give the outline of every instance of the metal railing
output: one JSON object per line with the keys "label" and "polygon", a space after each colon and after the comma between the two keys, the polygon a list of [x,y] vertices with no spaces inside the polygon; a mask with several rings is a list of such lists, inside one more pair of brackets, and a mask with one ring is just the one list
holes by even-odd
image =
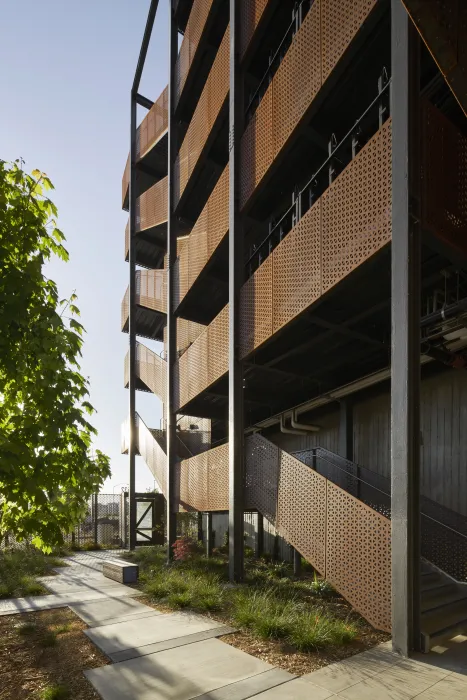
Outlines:
{"label": "metal railing", "polygon": [[[421,550],[422,556],[458,581],[467,582],[467,518],[422,495],[420,499],[421,519]],[[391,518],[391,486],[390,479],[346,459],[323,448],[319,447],[292,453],[295,457],[361,501],[387,518]]]}
{"label": "metal railing", "polygon": [[303,188],[295,190],[292,194],[292,203],[286,211],[282,214],[277,222],[271,221],[269,232],[261,242],[251,251],[246,263],[247,277],[251,277],[254,272],[271,253],[274,249],[295,226],[305,214],[332,184],[340,172],[353,160],[363,147],[382,126],[389,117],[389,95],[391,81],[384,68],[378,82],[378,93],[372,101],[344,136],[338,143],[334,134],[330,138],[328,145],[328,155],[309,179]]}

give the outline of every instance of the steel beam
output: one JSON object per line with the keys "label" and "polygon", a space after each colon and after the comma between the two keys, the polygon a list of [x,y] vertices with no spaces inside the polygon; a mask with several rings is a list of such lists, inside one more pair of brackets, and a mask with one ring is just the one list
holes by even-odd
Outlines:
{"label": "steel beam", "polygon": [[240,0],[230,0],[230,75],[229,108],[229,284],[229,406],[228,414],[229,424],[229,577],[232,582],[242,581],[244,574],[244,544],[243,540],[244,520],[244,427],[243,404],[243,367],[240,355],[240,292],[244,279],[243,239],[244,234],[240,208],[240,141],[242,133],[244,108],[243,101],[243,82],[240,67]]}
{"label": "steel beam", "polygon": [[131,97],[130,138],[130,167],[129,190],[129,318],[128,328],[129,336],[129,466],[129,550],[135,549],[136,543],[136,517],[135,484],[136,429],[136,242],[135,238],[136,232],[136,134],[137,104],[133,91]]}
{"label": "steel beam", "polygon": [[175,109],[175,98],[176,64],[178,53],[178,33],[173,3],[170,1],[169,16],[169,62],[168,119],[168,209],[167,232],[167,380],[166,414],[167,418],[167,490],[166,494],[167,514],[167,559],[171,559],[173,555],[172,546],[176,539],[176,521],[174,489],[175,483],[176,451],[177,437],[176,433],[177,419],[175,405],[175,371],[177,356],[177,333],[174,302],[175,292],[175,266],[177,254],[177,219],[174,212],[174,165],[177,153],[177,126],[173,117]]}
{"label": "steel beam", "polygon": [[392,71],[391,111],[392,117],[392,366],[391,389],[391,491],[392,593],[392,630],[393,650],[407,657],[411,651],[420,649],[420,387],[420,233],[416,211],[419,170],[417,166],[419,152],[418,139],[420,132],[418,123],[419,69],[419,48],[418,36],[400,0],[391,0],[392,19],[391,36]]}
{"label": "steel beam", "polygon": [[150,40],[158,6],[158,0],[151,0],[151,4],[149,10],[145,29],[139,55],[132,88],[132,93],[136,98],[146,58],[148,48]]}

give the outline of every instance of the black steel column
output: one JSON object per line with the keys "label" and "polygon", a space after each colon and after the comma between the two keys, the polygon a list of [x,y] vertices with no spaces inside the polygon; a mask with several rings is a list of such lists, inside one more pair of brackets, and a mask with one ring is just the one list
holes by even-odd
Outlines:
{"label": "black steel column", "polygon": [[257,525],[256,546],[256,550],[255,555],[258,559],[263,555],[264,551],[264,516],[258,512],[257,517]]}
{"label": "black steel column", "polygon": [[213,545],[213,537],[212,516],[212,512],[207,512],[206,516],[206,556],[209,557],[212,555]]}
{"label": "black steel column", "polygon": [[175,387],[174,377],[177,353],[176,321],[174,303],[175,281],[175,271],[174,267],[177,255],[177,223],[174,211],[174,165],[177,153],[177,140],[176,125],[174,117],[175,105],[175,87],[176,73],[175,69],[178,53],[178,32],[174,14],[174,4],[171,0],[169,12],[169,77],[168,120],[168,184],[167,263],[167,369],[166,424],[167,436],[167,485],[166,494],[167,516],[167,557],[169,561],[173,557],[173,551],[172,546],[177,536],[174,491],[174,485],[176,458],[176,434]]}
{"label": "black steel column", "polygon": [[129,550],[135,549],[136,543],[136,513],[135,490],[136,423],[136,257],[135,242],[136,220],[136,135],[137,105],[133,89],[131,95],[130,144],[129,210],[129,272],[130,276],[129,287],[129,472]]}
{"label": "black steel column", "polygon": [[240,357],[240,291],[244,277],[243,240],[244,235],[240,211],[240,143],[243,121],[243,87],[240,69],[240,0],[230,0],[230,82],[229,105],[229,271],[229,577],[232,582],[242,581],[244,573],[244,434],[243,409],[243,369]]}
{"label": "black steel column", "polygon": [[197,518],[197,538],[199,542],[203,542],[203,513],[199,511]]}
{"label": "black steel column", "polygon": [[419,44],[417,34],[400,0],[392,0],[392,89],[391,93],[392,139],[392,368],[391,401],[392,581],[392,629],[393,649],[405,656],[420,647],[420,401],[420,235],[416,208],[419,171],[417,169],[419,131],[417,122],[419,86]]}
{"label": "black steel column", "polygon": [[344,399],[340,401],[340,412],[339,435],[339,452],[340,456],[348,460],[353,461],[353,405],[350,399]]}
{"label": "black steel column", "polygon": [[302,565],[301,559],[301,555],[294,547],[293,550],[293,567],[294,577],[295,575],[297,577],[301,575],[301,569],[302,571],[301,563]]}

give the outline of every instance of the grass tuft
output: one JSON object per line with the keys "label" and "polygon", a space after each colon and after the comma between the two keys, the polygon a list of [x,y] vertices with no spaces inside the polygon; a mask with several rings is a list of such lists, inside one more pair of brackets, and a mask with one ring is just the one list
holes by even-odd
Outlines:
{"label": "grass tuft", "polygon": [[31,623],[24,623],[17,626],[17,630],[19,635],[24,636],[29,636],[35,634],[37,631],[37,627],[35,624]]}
{"label": "grass tuft", "polygon": [[43,576],[52,573],[52,569],[58,566],[65,566],[64,562],[58,557],[44,554],[32,546],[27,546],[16,550],[0,550],[0,598],[19,597],[47,594],[47,590],[35,579],[39,576]]}
{"label": "grass tuft", "polygon": [[49,686],[42,691],[40,695],[40,700],[68,700],[71,698],[71,694],[69,690],[66,686],[62,685],[52,685],[54,686]]}
{"label": "grass tuft", "polygon": [[47,648],[56,646],[58,641],[57,639],[57,635],[54,631],[50,630],[45,630],[41,635],[38,640],[38,644],[42,647]]}

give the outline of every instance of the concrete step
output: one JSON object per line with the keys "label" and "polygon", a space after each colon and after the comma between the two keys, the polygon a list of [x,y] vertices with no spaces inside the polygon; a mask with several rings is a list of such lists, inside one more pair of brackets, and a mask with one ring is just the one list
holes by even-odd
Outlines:
{"label": "concrete step", "polygon": [[467,619],[467,597],[463,597],[447,604],[431,610],[422,613],[421,620],[421,628],[424,633],[431,636],[444,629],[454,626],[460,621]]}
{"label": "concrete step", "polygon": [[446,578],[437,573],[431,573],[421,576],[421,588],[422,592],[433,590],[442,586],[446,585]]}
{"label": "concrete step", "polygon": [[422,593],[421,606],[422,613],[442,607],[446,606],[463,598],[467,595],[467,592],[462,590],[456,583],[447,583],[433,590]]}

